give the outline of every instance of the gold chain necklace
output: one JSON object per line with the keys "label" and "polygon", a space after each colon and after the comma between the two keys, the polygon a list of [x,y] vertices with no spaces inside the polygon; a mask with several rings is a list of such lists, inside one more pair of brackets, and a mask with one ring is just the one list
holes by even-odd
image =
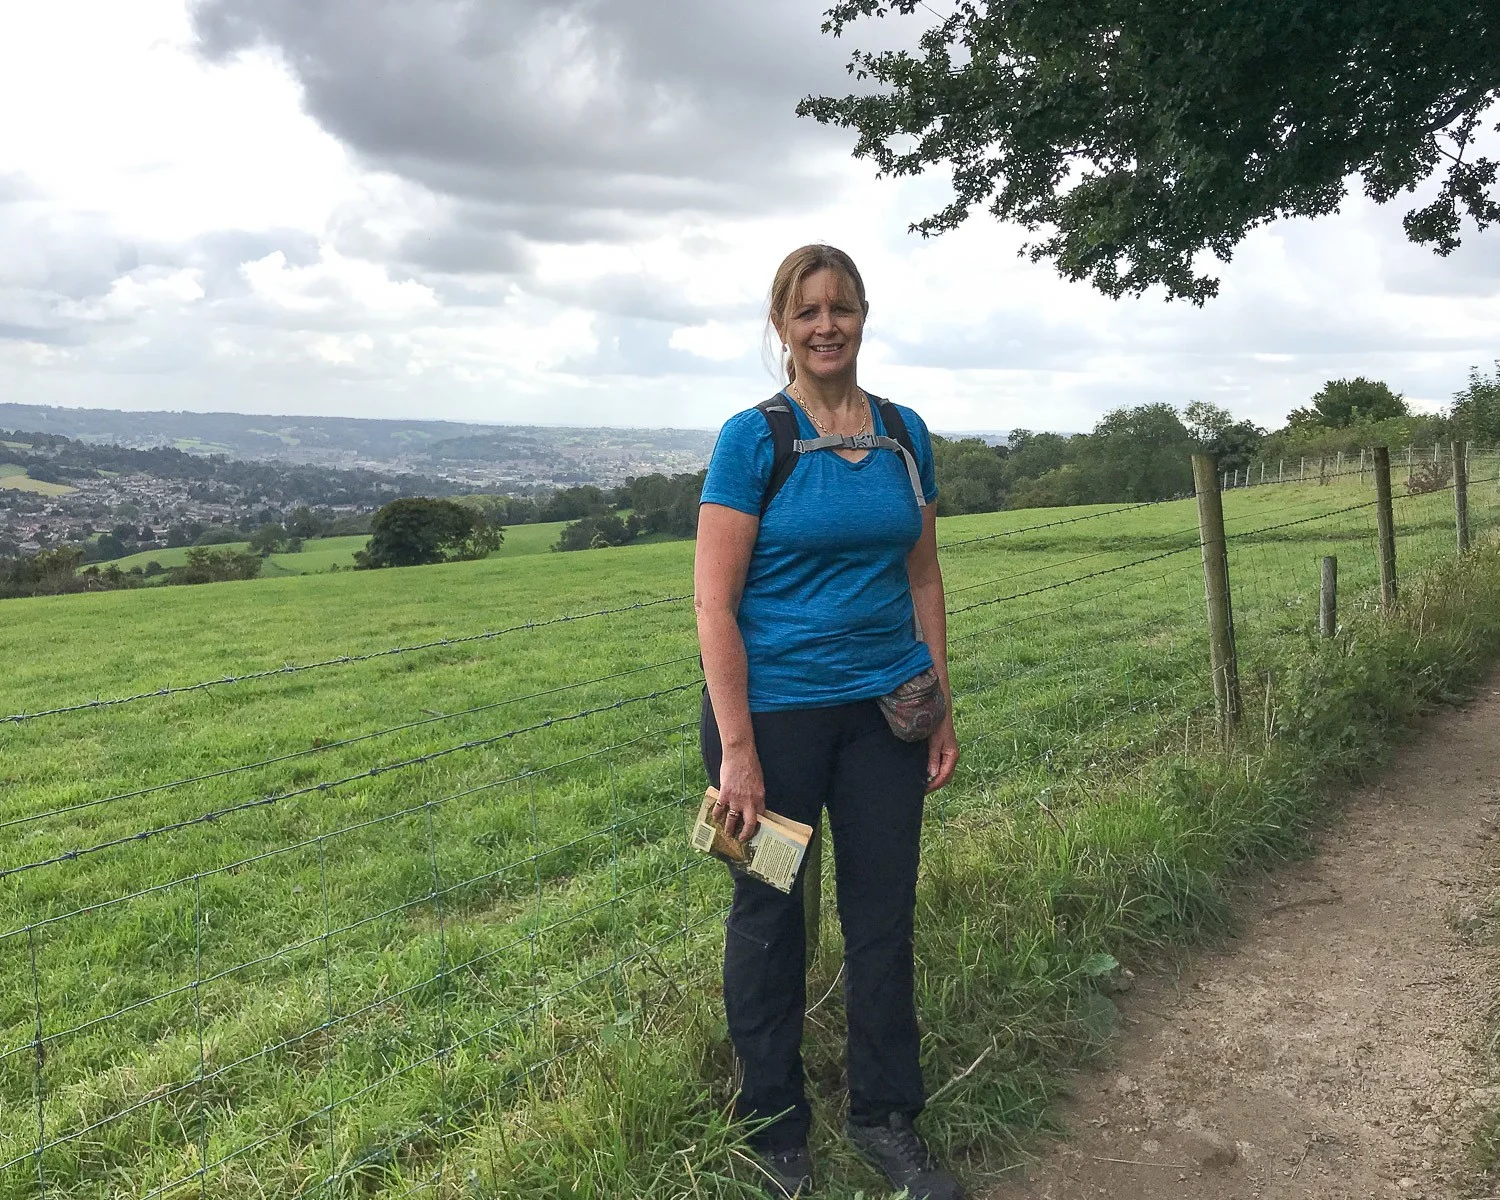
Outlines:
{"label": "gold chain necklace", "polygon": [[[796,383],[792,382],[788,386],[788,392],[819,432],[826,436],[846,436],[837,434],[831,429],[823,424],[810,410],[800,395]],[[867,396],[861,391],[861,396],[865,401],[863,417],[859,429],[852,435],[847,436],[858,436],[868,431],[870,420],[870,408]]]}

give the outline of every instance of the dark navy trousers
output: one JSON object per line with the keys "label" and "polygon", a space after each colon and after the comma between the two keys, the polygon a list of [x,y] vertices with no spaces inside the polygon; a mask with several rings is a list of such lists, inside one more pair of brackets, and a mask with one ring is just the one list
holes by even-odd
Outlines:
{"label": "dark navy trousers", "polygon": [[[874,700],[827,708],[751,714],[765,784],[768,809],[812,825],[826,806],[834,846],[838,912],[845,943],[844,992],[848,1028],[846,1053],[851,1122],[881,1124],[894,1111],[916,1117],[926,1101],[919,1066],[919,1036],[914,1005],[913,924],[927,758],[926,743],[904,743],[892,734]],[[804,1144],[810,1124],[801,1053],[804,1014],[806,957],[802,875],[788,895],[750,877],[736,876],[726,935],[724,989],[728,1027],[744,1075],[735,1115],[746,1120],[775,1119],[751,1140],[768,1152]],[[710,782],[719,785],[722,748],[709,697],[704,693],[700,744]]]}

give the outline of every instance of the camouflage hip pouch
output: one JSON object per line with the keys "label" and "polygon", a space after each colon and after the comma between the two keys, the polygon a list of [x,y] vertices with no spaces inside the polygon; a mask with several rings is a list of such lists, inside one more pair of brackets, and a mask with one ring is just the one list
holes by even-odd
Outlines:
{"label": "camouflage hip pouch", "polygon": [[887,723],[897,738],[907,742],[926,741],[948,713],[947,701],[935,669],[928,668],[899,686],[891,692],[876,699]]}

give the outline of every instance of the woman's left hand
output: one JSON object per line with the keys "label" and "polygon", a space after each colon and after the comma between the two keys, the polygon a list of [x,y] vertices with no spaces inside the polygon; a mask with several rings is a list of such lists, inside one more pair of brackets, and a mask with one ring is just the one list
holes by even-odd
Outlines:
{"label": "woman's left hand", "polygon": [[926,792],[931,793],[942,788],[950,782],[959,759],[959,750],[951,711],[928,739],[928,756]]}

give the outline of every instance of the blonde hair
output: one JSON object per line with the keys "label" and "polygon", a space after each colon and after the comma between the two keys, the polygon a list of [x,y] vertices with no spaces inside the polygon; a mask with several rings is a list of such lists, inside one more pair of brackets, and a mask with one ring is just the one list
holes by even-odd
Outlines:
{"label": "blonde hair", "polygon": [[862,314],[869,312],[862,276],[850,256],[841,250],[825,244],[808,244],[788,254],[775,273],[769,294],[765,341],[766,359],[778,363],[780,379],[788,383],[795,379],[795,366],[790,352],[777,353],[773,348],[780,340],[778,321],[784,326],[794,306],[800,297],[805,279],[821,270],[830,270],[843,277],[853,287],[853,296]]}

